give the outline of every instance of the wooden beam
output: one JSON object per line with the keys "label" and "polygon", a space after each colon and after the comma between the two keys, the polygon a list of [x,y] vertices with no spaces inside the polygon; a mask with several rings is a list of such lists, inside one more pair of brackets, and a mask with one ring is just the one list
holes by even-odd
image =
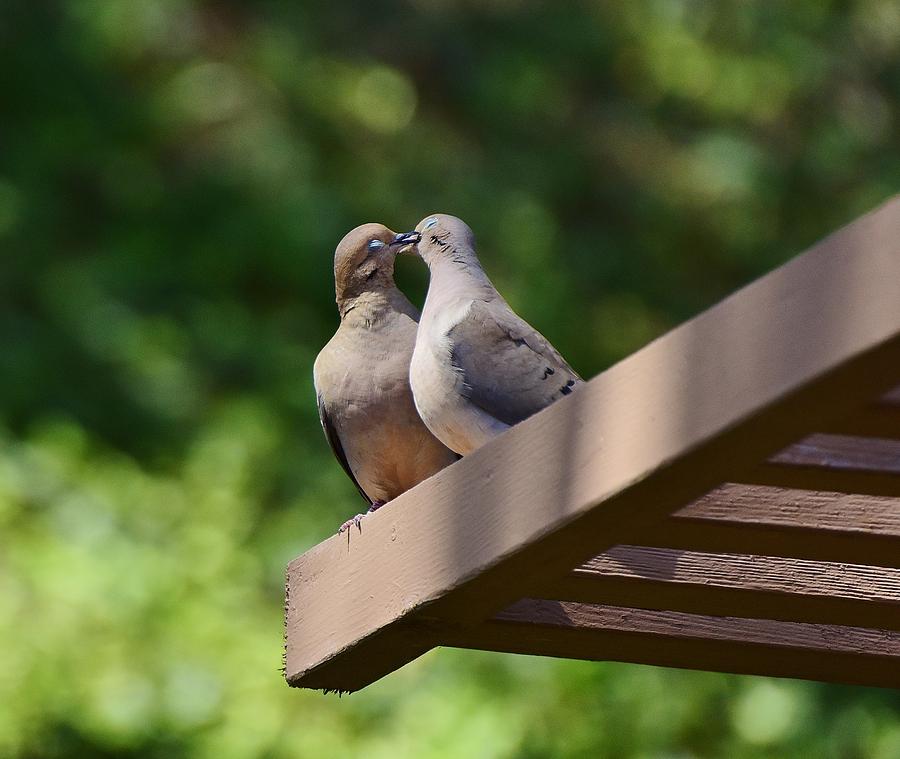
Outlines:
{"label": "wooden beam", "polygon": [[828,434],[814,434],[790,446],[769,459],[769,463],[798,467],[811,467],[844,471],[886,473],[900,477],[900,440],[887,439]]}
{"label": "wooden beam", "polygon": [[654,522],[808,432],[810,419],[826,420],[888,391],[900,360],[900,200],[894,199],[789,263],[653,343],[365,519],[361,534],[334,536],[289,564],[287,580],[290,591],[286,620],[286,677],[292,685],[355,691],[420,654],[432,642],[409,629],[418,619],[448,619],[474,626],[528,591],[545,576],[554,576],[623,540],[618,536]]}
{"label": "wooden beam", "polygon": [[779,486],[887,496],[900,496],[900,440],[816,433],[780,451],[746,477],[747,481]]}
{"label": "wooden beam", "polygon": [[818,680],[896,688],[900,686],[900,633],[847,626],[806,624],[754,619],[740,619],[524,598],[475,629],[446,629],[445,645],[515,653],[594,660],[612,660],[682,668]]}
{"label": "wooden beam", "polygon": [[706,553],[633,546],[616,546],[565,575],[546,589],[549,596],[557,600],[684,612],[717,616],[745,617],[869,627],[900,631],[900,569],[751,555]]}
{"label": "wooden beam", "polygon": [[900,476],[890,473],[848,468],[844,469],[824,467],[765,463],[742,474],[738,479],[743,482],[789,489],[816,491],[826,491],[838,493],[900,498]]}
{"label": "wooden beam", "polygon": [[633,541],[639,539],[645,545],[718,553],[759,554],[813,560],[900,568],[900,499],[837,493],[796,490],[733,483],[721,486],[679,510],[675,515],[628,538]]}

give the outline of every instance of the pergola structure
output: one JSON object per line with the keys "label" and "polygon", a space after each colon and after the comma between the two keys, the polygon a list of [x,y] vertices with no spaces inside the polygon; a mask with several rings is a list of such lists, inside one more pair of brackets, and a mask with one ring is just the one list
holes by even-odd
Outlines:
{"label": "pergola structure", "polygon": [[900,687],[900,195],[781,267],[615,365],[579,389],[364,519],[361,532],[332,537],[295,559],[287,568],[286,677],[290,685],[340,691],[356,691],[437,646],[443,646]]}

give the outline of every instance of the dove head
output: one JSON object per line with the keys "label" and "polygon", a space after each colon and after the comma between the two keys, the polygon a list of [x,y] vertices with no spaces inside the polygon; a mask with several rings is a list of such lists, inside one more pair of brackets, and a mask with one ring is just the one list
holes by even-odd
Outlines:
{"label": "dove head", "polygon": [[[433,214],[424,218],[416,227],[415,231],[398,237],[416,235],[418,239],[415,250],[427,264],[442,257],[459,256],[475,258],[475,239],[473,231],[466,223],[457,217],[445,214]],[[401,253],[412,247],[408,245],[401,248]]]}
{"label": "dove head", "polygon": [[345,303],[367,292],[379,291],[395,287],[393,278],[394,264],[397,248],[392,243],[397,235],[382,224],[368,223],[357,227],[346,234],[335,250],[334,268],[336,297],[339,308]]}

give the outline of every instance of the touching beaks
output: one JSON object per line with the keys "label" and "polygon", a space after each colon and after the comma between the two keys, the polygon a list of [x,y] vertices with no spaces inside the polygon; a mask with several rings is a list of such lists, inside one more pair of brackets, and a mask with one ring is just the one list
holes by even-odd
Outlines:
{"label": "touching beaks", "polygon": [[421,234],[417,231],[409,231],[411,232],[398,233],[390,244],[392,246],[399,246],[417,244],[421,239]]}

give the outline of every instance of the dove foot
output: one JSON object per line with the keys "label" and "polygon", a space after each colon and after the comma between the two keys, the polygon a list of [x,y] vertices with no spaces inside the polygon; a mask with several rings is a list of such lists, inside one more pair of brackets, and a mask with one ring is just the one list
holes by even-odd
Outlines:
{"label": "dove foot", "polygon": [[339,529],[338,534],[341,534],[348,530],[351,527],[355,525],[361,531],[360,523],[365,514],[360,513],[349,519],[342,524]]}
{"label": "dove foot", "polygon": [[340,526],[338,534],[342,534],[353,526],[355,525],[361,533],[361,522],[364,516],[375,511],[381,507],[387,502],[383,501],[374,501],[366,513],[361,513],[346,521]]}

